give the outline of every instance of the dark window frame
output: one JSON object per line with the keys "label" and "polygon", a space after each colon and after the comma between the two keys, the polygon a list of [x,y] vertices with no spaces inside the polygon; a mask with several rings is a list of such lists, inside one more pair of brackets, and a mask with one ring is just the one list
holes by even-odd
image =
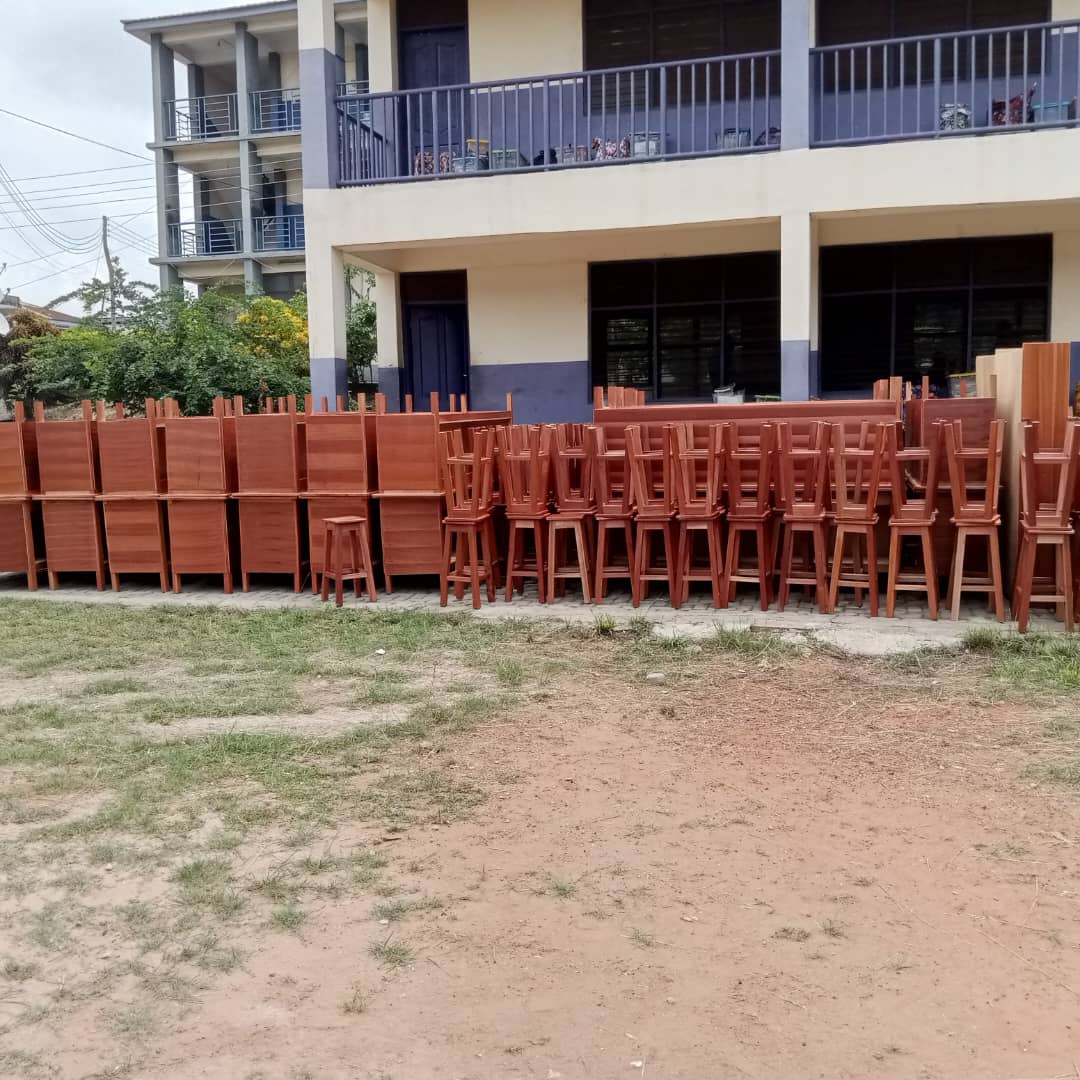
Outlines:
{"label": "dark window frame", "polygon": [[[1053,264],[1053,233],[1014,236],[976,237],[945,241],[920,241],[859,245],[839,245],[831,250],[856,251],[861,248],[868,253],[874,249],[890,260],[889,268],[890,284],[866,288],[830,288],[827,248],[822,249],[820,270],[821,340],[820,350],[822,387],[826,393],[848,393],[858,389],[844,380],[829,380],[830,327],[824,317],[826,304],[833,299],[862,299],[888,297],[890,311],[888,371],[877,371],[876,378],[899,375],[911,376],[911,372],[898,371],[897,366],[901,329],[897,320],[899,304],[904,298],[964,295],[963,319],[965,336],[963,362],[967,371],[974,362],[975,315],[977,302],[995,294],[1000,296],[1011,290],[1018,302],[1025,298],[1020,294],[1041,290],[1045,300],[1045,338],[1050,332]],[[938,284],[925,283],[897,284],[898,253],[916,251],[918,245],[949,244],[958,252],[966,248],[967,271],[965,280]],[[1009,244],[1039,243],[1044,246],[1043,272],[1006,282],[977,281],[979,260],[994,255],[986,249],[999,245],[1000,250]]]}
{"label": "dark window frame", "polygon": [[[704,317],[709,314],[720,321],[719,346],[720,377],[715,385],[722,385],[729,381],[735,358],[729,354],[729,329],[733,311],[774,305],[775,341],[773,386],[752,388],[755,393],[778,393],[780,388],[780,338],[779,253],[770,250],[722,255],[667,259],[623,260],[589,263],[589,334],[590,368],[595,386],[608,384],[609,360],[606,351],[599,355],[598,320],[623,313],[629,317],[637,316],[648,320],[649,336],[648,381],[636,385],[645,390],[649,400],[669,402],[711,400],[712,385],[696,394],[665,396],[660,337],[662,316],[684,312]],[[596,303],[596,276],[606,267],[627,267],[635,265],[645,268],[652,277],[648,296],[624,304]],[[714,269],[718,287],[714,297],[682,300],[660,299],[662,267],[695,262],[701,270]],[[728,281],[729,272],[734,272],[737,259],[755,256],[775,259],[775,289],[763,295],[746,295],[737,290],[733,293]],[[699,326],[695,331],[697,341],[694,348],[705,350]]]}

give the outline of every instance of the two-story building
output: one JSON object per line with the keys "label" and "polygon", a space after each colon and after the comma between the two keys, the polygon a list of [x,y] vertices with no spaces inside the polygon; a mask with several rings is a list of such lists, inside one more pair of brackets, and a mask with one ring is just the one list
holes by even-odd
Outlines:
{"label": "two-story building", "polygon": [[[201,285],[235,282],[287,299],[305,286],[303,193],[297,11],[295,0],[276,0],[266,3],[180,15],[125,21],[124,30],[147,43],[151,49],[154,131],[149,147],[155,155],[157,191],[158,265],[163,289],[185,281]],[[335,6],[334,49],[343,58],[341,83],[329,91],[335,95],[367,90],[366,14],[363,0],[347,0]]]}
{"label": "two-story building", "polygon": [[584,419],[594,383],[637,385],[659,400],[706,399],[726,385],[756,396],[859,395],[883,375],[946,377],[972,368],[975,355],[1028,339],[1080,340],[1080,136],[1076,130],[1080,64],[1080,2],[1069,0],[553,0],[367,0],[369,93],[340,93],[350,57],[342,52],[332,0],[299,0],[304,196],[313,375],[317,393],[341,392],[345,375],[344,266],[353,261],[374,271],[377,283],[380,383],[391,398],[466,391],[475,407],[492,407],[514,390],[521,419]]}

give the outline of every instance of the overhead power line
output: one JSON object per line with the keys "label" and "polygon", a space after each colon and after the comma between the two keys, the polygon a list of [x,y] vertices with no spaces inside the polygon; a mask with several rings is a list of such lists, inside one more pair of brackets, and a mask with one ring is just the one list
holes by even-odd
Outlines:
{"label": "overhead power line", "polygon": [[[18,284],[11,287],[12,291],[28,287],[28,286],[57,276],[61,274],[70,272],[89,265],[95,264],[99,255],[94,258],[70,266],[64,267],[53,272]],[[131,245],[124,244],[117,247],[117,251],[127,250]]]}
{"label": "overhead power line", "polygon": [[129,165],[105,168],[79,170],[14,178],[14,182],[21,183],[36,180],[60,178],[72,176],[80,176],[98,173],[150,168],[154,164],[150,162],[142,165]]}
{"label": "overhead power line", "polygon": [[0,108],[0,114],[4,114],[29,123],[81,141],[144,161],[154,161],[145,155],[132,152],[103,142],[35,119],[8,109]]}

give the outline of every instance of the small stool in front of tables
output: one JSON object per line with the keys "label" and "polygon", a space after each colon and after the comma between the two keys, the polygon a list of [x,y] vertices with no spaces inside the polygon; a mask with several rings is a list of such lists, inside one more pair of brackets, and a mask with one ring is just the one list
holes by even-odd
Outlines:
{"label": "small stool in front of tables", "polygon": [[331,580],[335,582],[335,600],[338,607],[343,605],[344,583],[353,582],[354,596],[361,597],[361,581],[366,583],[369,600],[375,603],[377,599],[371,550],[368,519],[353,516],[324,519],[326,529],[321,594],[323,602],[328,601]]}

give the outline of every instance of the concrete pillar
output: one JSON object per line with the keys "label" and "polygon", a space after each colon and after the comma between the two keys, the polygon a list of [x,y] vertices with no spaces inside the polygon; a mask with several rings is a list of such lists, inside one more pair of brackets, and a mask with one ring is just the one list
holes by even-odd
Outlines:
{"label": "concrete pillar", "polygon": [[388,270],[374,273],[375,282],[373,298],[376,304],[377,370],[379,390],[387,396],[389,409],[394,412],[400,410],[405,391],[404,382],[404,355],[399,275]]}
{"label": "concrete pillar", "polygon": [[808,213],[784,214],[781,219],[780,329],[781,347],[781,393],[784,400],[807,400],[820,394],[819,360],[817,348],[818,332],[818,294],[817,281],[818,245],[816,224]]}
{"label": "concrete pillar", "polygon": [[[255,206],[255,196],[259,186],[260,166],[256,143],[248,139],[242,139],[239,144],[239,164],[241,219],[244,256],[252,256],[256,249]],[[249,275],[245,271],[245,281],[249,283]]]}
{"label": "concrete pillar", "polygon": [[344,61],[337,51],[339,38],[335,21],[333,0],[298,0],[300,93],[302,116],[302,163],[305,187],[315,189],[332,188],[337,184],[337,116],[335,100],[338,84],[344,80]]}
{"label": "concrete pillar", "polygon": [[254,258],[245,258],[243,262],[244,268],[244,278],[245,292],[250,294],[263,292],[263,274],[262,265]]}
{"label": "concrete pillar", "polygon": [[177,268],[171,264],[163,264],[159,266],[159,285],[161,290],[166,292],[180,286],[180,280]]}
{"label": "concrete pillar", "polygon": [[252,133],[253,112],[251,95],[259,89],[258,64],[258,46],[256,38],[248,31],[245,23],[239,21],[235,27],[235,46],[238,125],[240,138],[245,138]]}
{"label": "concrete pillar", "polygon": [[348,394],[347,342],[346,337],[346,284],[344,263],[341,251],[333,247],[316,222],[307,235],[306,271],[309,327],[309,350],[312,390],[316,398],[326,396],[332,405],[336,396]]}
{"label": "concrete pillar", "polygon": [[1053,264],[1052,269],[1050,338],[1054,341],[1067,341],[1071,343],[1071,367],[1070,386],[1075,387],[1080,380],[1080,305],[1076,303],[1080,290],[1080,230],[1063,230],[1055,232],[1053,239]]}
{"label": "concrete pillar", "polygon": [[154,150],[155,160],[155,177],[158,253],[160,258],[168,258],[176,254],[169,249],[170,226],[180,224],[180,219],[178,166],[174,163],[172,151],[162,148]]}
{"label": "concrete pillar", "polygon": [[189,99],[200,98],[205,96],[205,80],[203,68],[199,65],[190,62],[187,66],[187,91]]}
{"label": "concrete pillar", "polygon": [[810,87],[810,50],[814,41],[814,0],[781,0],[781,149],[798,149],[809,147],[811,106]]}
{"label": "concrete pillar", "polygon": [[364,44],[356,44],[354,54],[354,77],[357,82],[364,83],[369,82],[370,77],[369,56],[368,45]]}
{"label": "concrete pillar", "polygon": [[172,102],[176,98],[175,85],[174,54],[172,49],[164,45],[160,34],[154,32],[151,36],[152,92],[154,107],[154,142],[163,142],[168,135],[174,135],[171,118],[166,122],[166,103]]}
{"label": "concrete pillar", "polygon": [[374,93],[394,91],[398,86],[398,42],[396,0],[368,0],[368,37],[370,90]]}
{"label": "concrete pillar", "polygon": [[276,52],[270,52],[268,55],[268,69],[269,89],[282,89],[281,62],[280,54]]}
{"label": "concrete pillar", "polygon": [[1052,0],[1051,11],[1051,21],[1061,21],[1080,20],[1080,0]]}

